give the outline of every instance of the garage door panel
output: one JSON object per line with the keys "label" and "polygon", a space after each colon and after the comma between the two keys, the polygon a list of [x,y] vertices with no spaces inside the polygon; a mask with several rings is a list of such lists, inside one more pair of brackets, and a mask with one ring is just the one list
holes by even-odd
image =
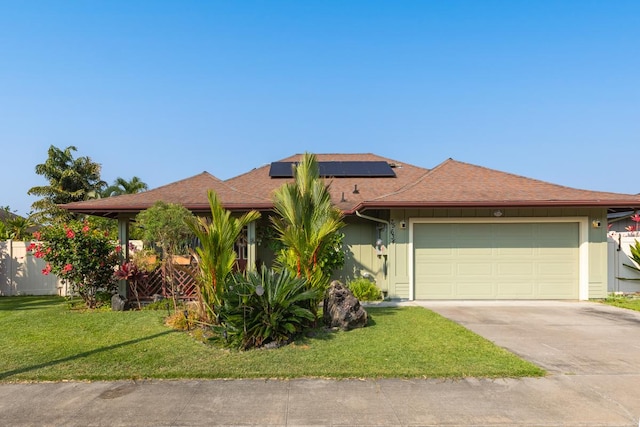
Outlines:
{"label": "garage door panel", "polygon": [[423,278],[427,279],[431,277],[442,276],[453,277],[455,265],[450,263],[429,262],[420,263],[420,268],[417,268],[417,271],[422,273],[417,273],[415,278]]}
{"label": "garage door panel", "polygon": [[573,294],[567,287],[565,281],[557,281],[549,280],[539,285],[540,290],[539,291],[540,294],[545,296],[550,299],[572,299],[576,297]]}
{"label": "garage door panel", "polygon": [[458,277],[466,277],[479,278],[476,280],[482,280],[483,277],[490,276],[492,273],[492,265],[488,264],[480,263],[457,263],[455,268],[455,272]]}
{"label": "garage door panel", "polygon": [[495,254],[500,257],[509,257],[518,259],[522,259],[524,257],[531,257],[536,256],[536,248],[532,247],[500,247],[494,249]]}
{"label": "garage door panel", "polygon": [[525,263],[521,262],[512,262],[508,263],[502,262],[497,264],[497,273],[500,277],[511,276],[516,276],[531,275],[535,273],[535,268],[533,264],[529,262]]}
{"label": "garage door panel", "polygon": [[450,295],[454,293],[453,284],[449,282],[443,282],[431,281],[427,287],[425,287],[416,293],[416,299],[439,299],[446,298]]}
{"label": "garage door panel", "polygon": [[500,224],[496,223],[442,224],[434,223],[414,224],[414,246],[415,274],[414,286],[416,298],[431,299],[578,299],[579,253],[579,223],[520,223]]}
{"label": "garage door panel", "polygon": [[476,298],[488,298],[492,296],[494,292],[494,287],[493,283],[489,282],[484,283],[475,281],[464,281],[462,280],[457,282],[456,291],[460,293],[473,296]]}
{"label": "garage door panel", "polygon": [[467,247],[462,247],[453,252],[460,256],[474,257],[483,256],[489,256],[493,253],[491,248]]}
{"label": "garage door panel", "polygon": [[499,284],[497,286],[496,295],[496,299],[533,299],[536,293],[535,290],[535,285],[533,282],[522,281],[524,282],[511,282]]}
{"label": "garage door panel", "polygon": [[559,263],[548,262],[544,263],[539,263],[537,267],[538,274],[542,276],[562,276],[570,278],[574,277],[575,270],[574,265],[566,263]]}

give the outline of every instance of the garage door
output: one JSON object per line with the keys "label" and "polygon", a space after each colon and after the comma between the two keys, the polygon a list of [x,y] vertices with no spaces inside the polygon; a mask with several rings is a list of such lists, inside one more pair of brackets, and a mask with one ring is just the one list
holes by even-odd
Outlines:
{"label": "garage door", "polygon": [[555,223],[414,223],[414,282],[416,299],[579,299],[579,224],[571,222]]}

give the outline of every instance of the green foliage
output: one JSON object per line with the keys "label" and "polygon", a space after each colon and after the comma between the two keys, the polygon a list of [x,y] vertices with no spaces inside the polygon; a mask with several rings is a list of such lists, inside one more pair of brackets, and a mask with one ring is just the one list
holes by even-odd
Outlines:
{"label": "green foliage", "polygon": [[358,300],[363,301],[377,301],[382,299],[382,295],[381,290],[377,287],[375,283],[365,278],[358,278],[349,282],[347,286]]}
{"label": "green foliage", "polygon": [[192,234],[186,222],[193,218],[192,213],[182,205],[158,201],[151,207],[139,213],[136,217],[136,221],[142,229],[142,238],[145,244],[156,245],[162,249],[164,259],[171,255],[185,252]]}
{"label": "green foliage", "polygon": [[[640,242],[636,239],[634,245],[630,245],[631,259],[640,266]],[[637,271],[640,271],[640,267],[639,269],[636,265],[624,264],[623,265]]]}
{"label": "green foliage", "polygon": [[139,177],[135,176],[130,180],[128,182],[126,179],[119,177],[115,180],[113,184],[105,189],[102,193],[102,197],[111,197],[120,195],[125,194],[135,194],[147,190],[148,188],[147,184],[142,181]]}
{"label": "green foliage", "polygon": [[210,206],[211,218],[191,217],[185,223],[199,240],[200,246],[196,248],[195,253],[199,273],[196,279],[198,287],[202,314],[205,321],[213,323],[216,317],[215,307],[221,305],[221,298],[225,291],[225,284],[233,268],[237,256],[234,249],[234,245],[244,227],[251,222],[257,220],[260,215],[257,211],[251,211],[239,217],[232,217],[230,212],[224,209],[216,193],[210,189],[208,196]]}
{"label": "green foliage", "polygon": [[154,249],[147,248],[139,250],[134,250],[130,249],[131,262],[135,265],[138,270],[144,273],[150,273],[157,269],[161,265],[157,254]]}
{"label": "green foliage", "polygon": [[17,215],[11,212],[10,208],[8,206],[0,208],[0,219],[0,240],[12,239],[15,240],[26,240],[30,239],[33,227],[36,225],[30,218],[25,218]]}
{"label": "green foliage", "polygon": [[41,232],[34,233],[34,237],[39,241],[31,243],[28,247],[35,257],[44,259],[47,264],[42,274],[53,273],[70,284],[73,291],[79,294],[88,308],[95,308],[98,302],[98,291],[110,292],[116,289],[116,281],[114,275],[114,269],[118,264],[120,247],[110,234],[96,228],[88,221],[73,221],[65,225],[57,224],[43,228]]}
{"label": "green foliage", "polygon": [[113,294],[112,292],[103,290],[101,290],[96,292],[96,307],[111,307],[111,301]]}
{"label": "green foliage", "polygon": [[319,167],[315,155],[306,153],[294,168],[294,182],[284,184],[274,193],[274,209],[277,216],[272,217],[272,223],[284,247],[277,255],[277,262],[281,267],[290,269],[298,276],[305,277],[309,286],[324,291],[328,285],[331,275],[330,270],[340,264],[340,260],[331,252],[335,250],[336,235],[344,225],[342,212],[332,204],[328,188],[319,176]]}
{"label": "green foliage", "polygon": [[286,269],[278,273],[263,266],[260,272],[254,271],[248,273],[244,276],[239,274],[233,276],[234,280],[230,282],[226,291],[222,295],[221,305],[216,309],[221,323],[216,329],[226,338],[231,346],[244,349],[262,346],[269,343],[282,344],[288,342],[312,322],[316,318],[309,308],[309,304],[321,298],[322,292],[317,289],[308,289],[305,278],[296,277]]}
{"label": "green foliage", "polygon": [[169,311],[173,309],[173,305],[171,300],[169,299],[164,298],[157,301],[152,302],[148,304],[143,307],[144,310],[163,311],[169,312]]}
{"label": "green foliage", "polygon": [[601,301],[606,304],[637,311],[640,311],[640,293],[630,294],[615,294],[611,293],[605,300]]}
{"label": "green foliage", "polygon": [[52,145],[48,151],[48,158],[44,163],[36,165],[35,170],[36,174],[41,175],[48,181],[50,185],[33,187],[28,190],[28,194],[43,197],[32,204],[34,211],[33,218],[35,222],[43,224],[68,221],[73,218],[72,214],[56,205],[80,201],[98,197],[102,188],[107,184],[100,179],[101,166],[85,156],[74,159],[72,152],[78,149],[74,146],[69,146],[64,151]]}
{"label": "green foliage", "polygon": [[334,271],[341,269],[344,265],[345,261],[345,252],[343,248],[343,241],[345,234],[337,231],[330,236],[326,245],[323,249],[318,258],[318,263],[324,277],[330,277]]}

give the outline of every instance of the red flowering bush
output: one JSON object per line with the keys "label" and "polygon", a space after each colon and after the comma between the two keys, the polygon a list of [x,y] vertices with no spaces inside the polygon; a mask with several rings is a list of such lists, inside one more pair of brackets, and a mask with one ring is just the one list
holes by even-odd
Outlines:
{"label": "red flowering bush", "polygon": [[43,274],[53,273],[70,284],[72,291],[80,295],[88,307],[92,308],[96,307],[96,294],[100,291],[114,291],[118,285],[114,272],[120,260],[120,247],[113,236],[92,226],[89,222],[85,221],[47,227],[38,233],[34,233],[34,237],[37,241],[30,244],[27,249],[37,258],[42,258],[47,262],[46,267],[42,270]]}

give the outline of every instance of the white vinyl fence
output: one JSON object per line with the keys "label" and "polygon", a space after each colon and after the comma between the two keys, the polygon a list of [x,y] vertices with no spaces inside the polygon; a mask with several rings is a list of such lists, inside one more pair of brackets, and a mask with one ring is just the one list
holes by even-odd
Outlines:
{"label": "white vinyl fence", "polygon": [[[625,264],[638,266],[630,257],[630,247],[636,243],[636,240],[640,241],[640,232],[610,232],[608,239],[608,292],[615,292],[629,293],[634,292],[640,292],[640,272],[626,266]],[[623,280],[625,279],[637,279],[635,280]]]}
{"label": "white vinyl fence", "polygon": [[43,260],[35,257],[27,252],[26,248],[28,244],[22,241],[6,240],[8,241],[0,241],[0,296],[33,295],[66,295],[66,285],[53,274],[45,275],[41,273],[46,264]]}

